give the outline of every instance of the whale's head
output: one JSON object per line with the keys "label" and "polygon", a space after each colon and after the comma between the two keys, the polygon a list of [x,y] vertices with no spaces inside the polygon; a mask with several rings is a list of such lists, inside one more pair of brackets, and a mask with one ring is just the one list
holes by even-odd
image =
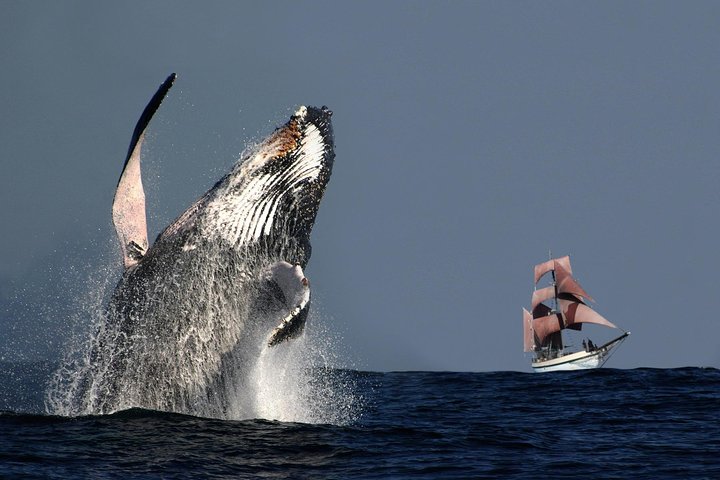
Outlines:
{"label": "whale's head", "polygon": [[264,140],[245,154],[232,170],[210,193],[205,214],[205,225],[237,248],[257,246],[267,250],[271,256],[305,267],[310,255],[310,235],[322,197],[331,174],[334,157],[333,134],[330,118],[333,113],[326,108],[304,107],[299,108],[286,124],[276,130]]}

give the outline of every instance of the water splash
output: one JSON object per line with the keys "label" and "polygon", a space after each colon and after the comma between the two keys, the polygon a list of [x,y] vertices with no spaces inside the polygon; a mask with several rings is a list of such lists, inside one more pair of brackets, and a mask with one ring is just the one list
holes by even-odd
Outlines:
{"label": "water splash", "polygon": [[282,348],[265,347],[249,375],[249,391],[252,395],[251,410],[249,417],[291,422],[320,423],[343,425],[351,423],[357,419],[361,413],[364,400],[358,393],[354,381],[341,370],[333,367],[339,363],[336,352],[338,341],[330,334],[317,316],[309,320],[310,325],[303,336]]}
{"label": "water splash", "polygon": [[72,313],[68,317],[63,326],[66,331],[60,365],[51,376],[45,392],[45,412],[51,414],[65,416],[71,416],[94,413],[88,410],[78,410],[76,400],[83,387],[83,382],[91,364],[91,352],[97,341],[97,334],[105,320],[104,309],[115,285],[120,266],[116,258],[111,260],[117,246],[109,242],[103,246],[99,264],[76,288],[69,292],[71,296]]}
{"label": "water splash", "polygon": [[[193,400],[160,409],[200,416],[229,419],[261,419],[308,423],[347,424],[357,420],[363,408],[363,398],[357,394],[353,379],[336,368],[344,363],[338,353],[343,341],[329,330],[322,315],[312,312],[305,331],[300,337],[273,347],[267,347],[267,326],[276,324],[276,319],[269,320],[259,313],[251,315],[246,309],[243,313],[245,326],[243,337],[233,351],[224,355],[219,380],[208,380],[208,396],[199,395]],[[46,412],[66,416],[108,413],[133,407],[158,408],[143,403],[140,391],[151,388],[160,394],[168,389],[182,390],[177,386],[190,385],[206,372],[192,362],[187,362],[185,369],[175,365],[167,367],[173,373],[164,377],[164,383],[171,381],[176,385],[154,384],[157,380],[147,375],[137,375],[131,380],[151,383],[139,386],[126,381],[121,401],[110,411],[98,410],[99,400],[106,394],[107,378],[112,377],[111,363],[96,354],[100,348],[111,352],[117,345],[103,345],[111,338],[115,344],[119,341],[115,333],[108,333],[107,314],[104,307],[117,272],[114,268],[105,267],[90,278],[82,301],[75,302],[79,309],[74,324],[85,324],[67,345],[68,350],[60,368],[56,371],[46,394]],[[227,305],[228,297],[210,288],[208,302],[219,316],[235,310]],[[204,338],[205,346],[212,346],[213,328],[198,327],[190,328],[189,334]],[[146,367],[138,364],[137,369],[142,372]],[[136,339],[144,347],[151,346]],[[209,286],[214,282],[199,282]],[[179,339],[167,338],[173,343]]]}

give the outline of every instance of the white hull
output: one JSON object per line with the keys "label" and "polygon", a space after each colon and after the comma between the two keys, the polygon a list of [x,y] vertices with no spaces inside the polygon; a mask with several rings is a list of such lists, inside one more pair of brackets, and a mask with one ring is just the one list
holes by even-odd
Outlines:
{"label": "white hull", "polygon": [[629,335],[628,331],[621,336],[591,352],[581,351],[560,356],[552,359],[532,362],[532,367],[535,372],[565,371],[591,369],[602,367],[609,357],[611,351]]}

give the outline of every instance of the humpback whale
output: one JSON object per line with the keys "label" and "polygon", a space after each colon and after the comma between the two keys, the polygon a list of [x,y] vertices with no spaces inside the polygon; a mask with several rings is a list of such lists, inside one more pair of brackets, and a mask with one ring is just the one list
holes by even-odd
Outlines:
{"label": "humpback whale", "polygon": [[322,196],[330,177],[334,159],[333,133],[330,119],[332,112],[327,109],[301,106],[287,122],[242,156],[229,172],[161,232],[152,244],[148,243],[144,191],[141,178],[141,153],[147,126],[176,79],[173,73],[162,83],[142,113],[135,127],[112,205],[112,216],[122,252],[124,271],[108,302],[97,331],[92,337],[83,369],[58,382],[66,385],[64,393],[51,393],[49,403],[69,414],[103,414],[134,407],[226,418],[233,394],[244,386],[244,373],[263,350],[279,348],[302,333],[310,306],[310,286],[304,272],[311,254],[310,236]]}

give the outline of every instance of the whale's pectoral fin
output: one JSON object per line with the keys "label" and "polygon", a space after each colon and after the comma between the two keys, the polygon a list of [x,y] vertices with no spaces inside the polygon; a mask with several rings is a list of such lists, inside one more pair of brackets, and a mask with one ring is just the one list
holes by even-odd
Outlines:
{"label": "whale's pectoral fin", "polygon": [[141,179],[140,159],[145,130],[147,126],[171,87],[176,77],[174,72],[163,82],[146,107],[136,125],[131,141],[123,170],[117,186],[113,202],[113,220],[123,253],[125,269],[135,265],[144,255],[148,247],[147,228],[145,206],[145,197]]}
{"label": "whale's pectoral fin", "polygon": [[302,333],[309,312],[310,302],[310,291],[309,282],[305,276],[302,269],[298,264],[294,266],[287,262],[282,261],[271,265],[266,278],[273,287],[276,299],[283,304],[282,312],[284,316],[268,338],[268,345],[273,346],[298,336]]}

